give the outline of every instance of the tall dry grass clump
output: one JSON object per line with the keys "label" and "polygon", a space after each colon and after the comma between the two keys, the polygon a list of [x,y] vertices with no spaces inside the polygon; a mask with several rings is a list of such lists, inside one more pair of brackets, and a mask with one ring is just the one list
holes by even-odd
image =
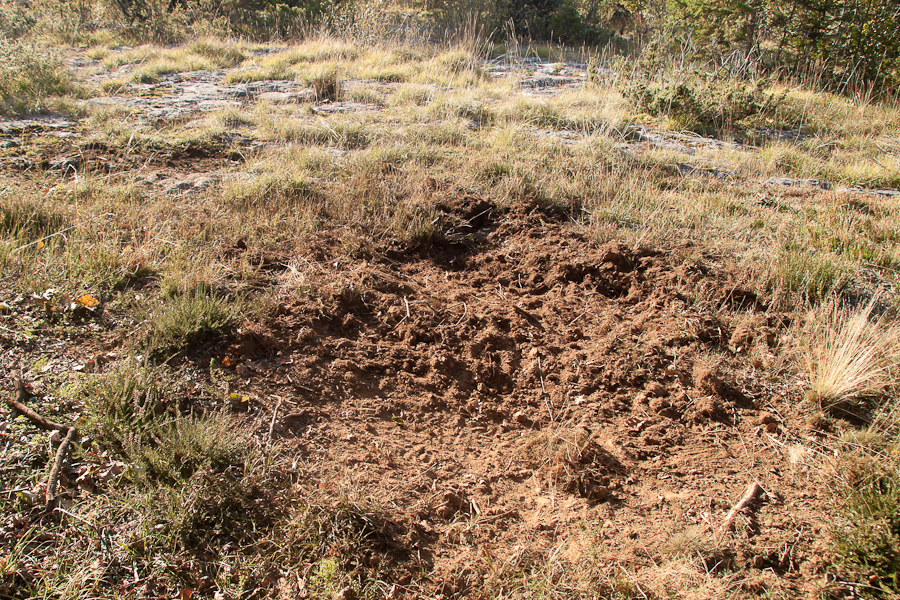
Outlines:
{"label": "tall dry grass clump", "polygon": [[877,296],[864,306],[850,310],[842,307],[835,301],[821,305],[809,315],[802,358],[809,384],[808,395],[819,402],[823,408],[830,408],[852,400],[878,396],[896,384],[896,367],[900,354],[900,327],[883,316],[875,316],[873,312],[878,301]]}
{"label": "tall dry grass clump", "polygon": [[46,102],[49,97],[63,94],[70,90],[69,74],[60,56],[47,48],[33,43],[0,39],[0,115],[13,115],[40,111],[46,108]]}

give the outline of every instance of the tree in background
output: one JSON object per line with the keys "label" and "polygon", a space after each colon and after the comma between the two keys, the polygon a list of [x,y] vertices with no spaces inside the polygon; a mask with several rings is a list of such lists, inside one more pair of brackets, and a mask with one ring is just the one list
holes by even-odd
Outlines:
{"label": "tree in background", "polygon": [[671,23],[687,34],[700,54],[709,57],[738,52],[755,61],[759,69],[771,71],[779,70],[797,74],[814,72],[825,85],[838,89],[865,82],[882,87],[900,85],[900,4],[895,0],[671,0]]}
{"label": "tree in background", "polygon": [[214,23],[229,33],[254,38],[289,35],[292,31],[296,32],[302,26],[318,22],[328,11],[342,4],[343,0],[106,0],[121,14],[130,26],[146,29],[156,28],[163,32],[174,19],[189,25],[204,21]]}

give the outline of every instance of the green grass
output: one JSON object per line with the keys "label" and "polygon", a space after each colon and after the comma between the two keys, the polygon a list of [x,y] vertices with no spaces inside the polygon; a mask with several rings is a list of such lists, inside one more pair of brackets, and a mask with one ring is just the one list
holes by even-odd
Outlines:
{"label": "green grass", "polygon": [[70,76],[59,54],[48,48],[25,40],[10,41],[3,38],[0,42],[0,115],[18,115],[43,111],[49,108],[50,99],[55,96],[60,96],[72,90]]}
{"label": "green grass", "polygon": [[142,345],[150,355],[164,360],[172,355],[189,348],[210,338],[227,332],[236,322],[238,312],[232,303],[212,292],[208,292],[202,289],[195,289],[164,299],[162,303],[152,314],[142,341]]}
{"label": "green grass", "polygon": [[[128,557],[132,568],[174,590],[197,585],[198,577],[214,579],[219,589],[241,594],[250,581],[228,577],[207,559],[212,552],[219,562],[244,577],[253,577],[253,567],[261,561],[252,548],[262,538],[274,535],[275,518],[286,509],[275,497],[286,486],[280,470],[252,441],[242,416],[232,414],[225,398],[219,398],[221,408],[202,414],[181,414],[172,386],[178,376],[165,368],[150,367],[125,361],[103,374],[84,376],[75,395],[85,403],[84,430],[104,453],[125,465],[124,472],[107,494],[72,508],[84,522],[97,522],[116,529],[121,551]],[[95,582],[72,561],[58,563],[59,576],[79,583],[85,589],[91,589]],[[184,560],[203,562],[200,572],[171,569],[171,565]],[[80,537],[91,539],[101,531],[88,528]],[[76,546],[74,554],[88,549]],[[66,587],[56,583],[57,591]]]}
{"label": "green grass", "polygon": [[836,551],[844,567],[856,571],[870,582],[863,590],[863,597],[892,598],[900,594],[900,466],[877,464],[866,467],[861,480],[850,487],[845,498],[846,511],[842,516],[847,522],[844,526],[835,530]]}
{"label": "green grass", "polygon": [[851,277],[851,268],[848,263],[833,256],[796,247],[789,247],[780,252],[775,261],[769,284],[772,293],[783,294],[790,298],[799,298],[803,301],[817,303],[832,294],[839,293],[845,289]]}
{"label": "green grass", "polygon": [[23,243],[33,243],[58,233],[66,228],[70,222],[69,216],[53,207],[25,199],[23,200],[14,200],[0,207],[0,234],[17,240]]}

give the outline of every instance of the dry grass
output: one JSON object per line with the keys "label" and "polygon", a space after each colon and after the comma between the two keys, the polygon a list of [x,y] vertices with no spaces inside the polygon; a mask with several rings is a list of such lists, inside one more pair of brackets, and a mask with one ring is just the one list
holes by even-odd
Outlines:
{"label": "dry grass", "polygon": [[807,316],[808,328],[802,353],[804,366],[808,379],[810,396],[826,409],[846,402],[880,396],[890,389],[896,382],[896,365],[900,350],[900,327],[883,317],[872,315],[878,301],[877,296],[864,306],[851,310],[842,307],[835,301],[822,305]]}

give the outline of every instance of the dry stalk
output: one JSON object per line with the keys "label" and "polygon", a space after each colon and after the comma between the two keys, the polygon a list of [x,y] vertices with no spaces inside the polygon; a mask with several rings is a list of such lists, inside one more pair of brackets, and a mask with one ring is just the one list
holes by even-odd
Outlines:
{"label": "dry stalk", "polygon": [[749,514],[752,508],[754,503],[763,491],[762,487],[756,482],[752,482],[738,503],[733,506],[723,521],[721,527],[724,531],[734,531],[734,521],[738,514]]}
{"label": "dry stalk", "polygon": [[66,436],[63,440],[58,449],[49,475],[47,488],[45,496],[45,503],[49,505],[55,499],[58,482],[59,473],[62,465],[67,458],[69,447],[77,435],[77,431],[75,427],[70,427]]}
{"label": "dry stalk", "polygon": [[20,378],[16,378],[17,394],[15,399],[6,399],[7,405],[27,418],[37,427],[50,431],[59,431],[68,433],[73,427],[56,423],[38,414],[23,403],[27,400],[28,395],[25,384]]}

